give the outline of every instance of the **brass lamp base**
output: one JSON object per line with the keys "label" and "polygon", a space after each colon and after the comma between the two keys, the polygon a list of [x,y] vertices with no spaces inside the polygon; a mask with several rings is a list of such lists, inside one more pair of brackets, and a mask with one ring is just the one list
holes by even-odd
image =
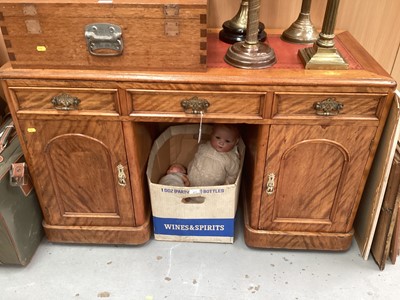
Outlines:
{"label": "brass lamp base", "polygon": [[329,70],[348,69],[349,65],[335,47],[328,48],[324,48],[319,46],[315,43],[312,47],[301,49],[299,50],[298,54],[304,65],[306,69],[320,69]]}
{"label": "brass lamp base", "polygon": [[282,40],[293,43],[299,44],[303,44],[312,43],[316,41],[318,37],[318,32],[310,20],[309,15],[305,14],[300,14],[297,20],[287,29],[283,32],[281,36]]}
{"label": "brass lamp base", "polygon": [[250,44],[245,41],[236,43],[234,45],[230,46],[224,58],[225,62],[235,67],[246,69],[260,69],[270,67],[276,63],[276,59],[275,54],[273,50],[269,45],[262,43]]}
{"label": "brass lamp base", "polygon": [[[234,44],[234,43],[244,41],[246,37],[246,28],[241,28],[233,26],[236,25],[234,24],[232,25],[232,21],[227,21],[223,23],[223,28],[219,33],[219,39],[225,43]],[[265,25],[261,22],[259,22],[258,36],[258,40],[262,42],[264,42],[266,39]]]}

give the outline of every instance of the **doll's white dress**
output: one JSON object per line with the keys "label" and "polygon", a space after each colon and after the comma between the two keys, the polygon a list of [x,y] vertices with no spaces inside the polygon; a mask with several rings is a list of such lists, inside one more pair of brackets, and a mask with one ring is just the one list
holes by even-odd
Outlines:
{"label": "doll's white dress", "polygon": [[199,145],[198,149],[193,159],[188,166],[188,175],[191,186],[209,186],[231,184],[235,182],[240,168],[240,160],[238,151],[236,145],[230,152],[219,152],[214,149],[209,142]]}

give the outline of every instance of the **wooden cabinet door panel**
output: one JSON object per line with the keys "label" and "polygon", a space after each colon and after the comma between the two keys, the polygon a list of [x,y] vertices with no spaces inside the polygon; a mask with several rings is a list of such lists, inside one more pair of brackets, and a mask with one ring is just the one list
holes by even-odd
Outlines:
{"label": "wooden cabinet door panel", "polygon": [[[337,232],[345,232],[351,230],[351,214],[359,199],[360,185],[365,179],[363,175],[369,152],[370,144],[375,134],[376,127],[336,126],[271,126],[269,139],[261,209],[260,220],[260,228],[270,230],[314,231]],[[266,187],[273,182],[273,192],[267,193]]]}
{"label": "wooden cabinet door panel", "polygon": [[47,223],[59,225],[78,225],[131,226],[135,224],[129,178],[125,178],[125,186],[119,184],[118,175],[123,174],[128,177],[127,160],[124,146],[121,122],[89,121],[78,121],[74,122],[21,120],[20,124],[30,157],[31,171],[39,188],[43,212]]}

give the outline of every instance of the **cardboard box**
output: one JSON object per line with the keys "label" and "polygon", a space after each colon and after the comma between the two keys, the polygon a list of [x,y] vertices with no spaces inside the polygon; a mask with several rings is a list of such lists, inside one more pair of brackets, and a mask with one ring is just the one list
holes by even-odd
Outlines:
{"label": "cardboard box", "polygon": [[[157,183],[164,174],[171,163],[180,163],[187,166],[197,150],[199,125],[179,125],[170,127],[157,138],[153,145],[149,158],[147,170],[147,178],[149,183],[154,229],[155,240],[228,243],[234,243],[234,230],[235,214],[237,209],[243,163],[245,152],[245,147],[243,141],[239,141],[239,151],[241,158],[240,172],[235,183],[229,185],[194,187],[180,187],[161,185]],[[202,142],[208,140],[212,127],[208,125],[202,125]]]}
{"label": "cardboard box", "polygon": [[148,0],[144,1],[132,0],[33,0],[29,1],[19,0],[2,0],[0,7],[0,24],[9,58],[14,68],[88,69],[113,70],[206,71],[207,43],[207,0]]}

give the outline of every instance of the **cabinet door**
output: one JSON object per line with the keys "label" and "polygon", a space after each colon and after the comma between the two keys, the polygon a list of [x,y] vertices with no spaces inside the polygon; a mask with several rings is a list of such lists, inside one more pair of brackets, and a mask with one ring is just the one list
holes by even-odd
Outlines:
{"label": "cabinet door", "polygon": [[260,228],[270,230],[340,232],[347,232],[351,230],[354,217],[352,213],[358,204],[365,181],[365,168],[370,150],[370,145],[376,131],[376,127],[344,126],[336,126],[272,125],[270,130],[264,179],[264,188],[260,210]]}
{"label": "cabinet door", "polygon": [[106,121],[68,121],[46,120],[20,120],[20,125],[29,155],[30,169],[33,176],[46,222],[50,225],[60,225],[131,226],[135,223],[133,211],[132,197],[127,168],[127,161],[123,138],[122,124],[118,122]]}

